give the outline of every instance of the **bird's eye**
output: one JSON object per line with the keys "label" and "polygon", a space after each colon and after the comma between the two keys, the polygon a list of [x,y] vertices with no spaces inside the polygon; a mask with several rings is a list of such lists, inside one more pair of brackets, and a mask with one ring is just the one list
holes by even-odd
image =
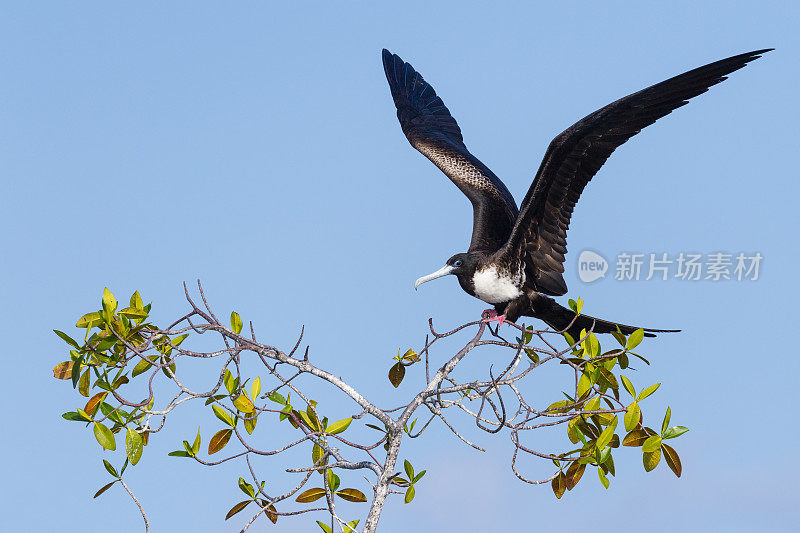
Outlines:
{"label": "bird's eye", "polygon": [[462,266],[463,263],[462,260],[457,260],[452,264],[456,267],[458,267]]}

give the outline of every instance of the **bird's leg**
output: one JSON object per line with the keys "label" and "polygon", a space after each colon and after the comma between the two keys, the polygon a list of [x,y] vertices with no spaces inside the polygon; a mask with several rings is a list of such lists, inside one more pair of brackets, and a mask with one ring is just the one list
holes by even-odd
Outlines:
{"label": "bird's leg", "polygon": [[494,309],[485,309],[482,314],[483,321],[485,322],[498,321],[498,328],[503,324],[506,319],[506,314],[498,315]]}

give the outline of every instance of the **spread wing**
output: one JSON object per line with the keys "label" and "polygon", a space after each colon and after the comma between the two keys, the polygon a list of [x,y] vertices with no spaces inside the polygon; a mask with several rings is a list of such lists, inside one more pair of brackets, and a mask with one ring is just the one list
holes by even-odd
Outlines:
{"label": "spread wing", "polygon": [[520,215],[504,252],[525,260],[528,281],[540,292],[553,295],[565,294],[567,288],[562,276],[566,249],[566,236],[573,210],[584,188],[616,148],[648,126],[724,80],[727,76],[772,49],[765,49],[738,55],[703,66],[667,80],[620,99],[587,116],[557,136],[550,144],[534,180],[522,203]]}
{"label": "spread wing", "polygon": [[494,252],[507,242],[516,221],[518,210],[511,194],[497,176],[467,150],[459,126],[435,91],[411,65],[405,62],[398,56],[383,49],[383,64],[401,127],[411,145],[423,154],[448,176],[457,187],[468,197],[473,207],[473,230],[469,251],[479,250]]}

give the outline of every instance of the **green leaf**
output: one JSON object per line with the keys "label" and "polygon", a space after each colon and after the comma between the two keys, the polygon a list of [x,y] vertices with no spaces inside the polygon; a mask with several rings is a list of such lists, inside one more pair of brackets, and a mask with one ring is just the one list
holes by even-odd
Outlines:
{"label": "green leaf", "polygon": [[427,470],[423,470],[415,475],[415,476],[411,481],[412,483],[416,483],[417,482],[425,475],[426,471]]}
{"label": "green leaf", "polygon": [[343,529],[343,533],[353,533],[353,532],[355,528],[358,524],[360,520],[356,519],[346,524]]}
{"label": "green leaf", "polygon": [[409,480],[413,479],[414,477],[414,471],[413,467],[409,461],[408,460],[404,460],[404,469],[407,476]]}
{"label": "green leaf", "polygon": [[411,502],[414,499],[415,495],[415,490],[413,484],[408,487],[408,488],[405,494],[404,503],[407,504]]}
{"label": "green leaf", "polygon": [[340,420],[329,425],[327,429],[326,428],[326,433],[331,434],[338,434],[344,432],[348,428],[352,421],[352,418],[345,418],[347,419]]}
{"label": "green leaf", "polygon": [[560,471],[556,477],[552,479],[551,483],[551,487],[557,499],[560,499],[563,495],[567,488],[567,481],[566,476],[563,471]]}
{"label": "green leaf", "polygon": [[269,394],[268,399],[269,399],[274,402],[279,404],[286,405],[286,400],[281,394],[276,391]]}
{"label": "green leaf", "polygon": [[325,533],[333,533],[332,529],[327,525],[320,521],[316,521],[316,522]]}
{"label": "green leaf", "polygon": [[690,429],[683,426],[673,426],[666,430],[663,434],[663,439],[670,439],[678,437],[685,433]]}
{"label": "green leaf", "polygon": [[235,381],[231,372],[226,368],[223,374],[223,382],[229,394],[233,394],[236,388]]}
{"label": "green leaf", "polygon": [[230,439],[232,434],[233,430],[229,428],[221,430],[214,434],[209,442],[208,449],[208,454],[210,455],[216,453],[224,448]]}
{"label": "green leaf", "polygon": [[644,337],[644,329],[640,328],[631,333],[627,340],[626,347],[627,350],[632,350],[641,343]]}
{"label": "green leaf", "polygon": [[93,312],[83,315],[77,322],[75,327],[81,327],[89,329],[95,326],[101,325],[103,321],[99,312]]}
{"label": "green leaf", "polygon": [[135,366],[132,372],[132,377],[135,377],[145,372],[152,366],[152,362],[155,360],[155,356],[150,356],[149,358],[141,359]]}
{"label": "green leaf", "polygon": [[227,411],[215,404],[212,404],[212,409],[217,418],[231,427],[235,427],[233,420]]}
{"label": "green leaf", "polygon": [[137,289],[132,295],[130,299],[130,306],[138,309],[143,310],[144,308],[143,301]]}
{"label": "green leaf", "polygon": [[657,448],[655,451],[643,453],[643,461],[644,467],[647,472],[652,471],[658,464],[660,460],[661,456],[661,449]]}
{"label": "green leaf", "polygon": [[247,483],[241,476],[238,480],[238,485],[241,490],[247,495],[254,499],[255,496],[255,490],[251,484]]}
{"label": "green leaf", "polygon": [[130,428],[127,428],[125,445],[126,443],[126,455],[131,464],[135,466],[141,457],[143,450],[143,440],[141,435],[136,431]]}
{"label": "green leaf", "polygon": [[317,500],[325,496],[325,490],[322,488],[312,488],[305,491],[298,496],[295,501],[301,503],[309,503]]}
{"label": "green leaf", "polygon": [[661,383],[657,383],[643,390],[639,395],[636,401],[640,401],[654,393],[660,386]]}
{"label": "green leaf", "polygon": [[78,390],[80,394],[86,397],[90,396],[89,395],[90,381],[90,372],[87,368],[83,373],[79,379],[78,384]]}
{"label": "green leaf", "polygon": [[671,416],[671,409],[668,405],[662,424],[661,432],[663,436],[663,434],[666,430],[668,426]]}
{"label": "green leaf", "polygon": [[252,384],[251,385],[251,397],[254,402],[258,397],[261,391],[261,382],[260,377],[256,377]]}
{"label": "green leaf", "polygon": [[606,476],[602,468],[598,467],[598,475],[601,482],[605,489],[608,489],[610,482]]}
{"label": "green leaf", "polygon": [[244,426],[248,434],[252,434],[256,426],[258,418],[256,417],[252,417],[254,418],[246,418],[243,420]]}
{"label": "green leaf", "polygon": [[625,416],[624,417],[624,423],[626,431],[632,431],[639,423],[641,416],[641,410],[637,402],[633,402],[627,407]]}
{"label": "green leaf", "polygon": [[234,311],[231,314],[231,327],[233,332],[237,334],[241,333],[243,327],[243,323],[241,318],[239,314]]}
{"label": "green leaf", "polygon": [[98,422],[94,422],[94,432],[96,439],[100,445],[104,448],[112,451],[116,449],[116,445],[114,437],[110,429],[103,424]]}
{"label": "green leaf", "polygon": [[336,494],[346,501],[354,502],[355,503],[366,502],[367,500],[366,496],[360,491],[354,488],[348,488],[337,491]]}
{"label": "green leaf", "polygon": [[115,480],[107,484],[102,487],[94,494],[93,498],[97,498],[98,497],[106,491],[112,486],[119,480]]}
{"label": "green leaf", "polygon": [[53,330],[58,336],[68,344],[73,347],[77,349],[81,349],[77,342],[68,335],[65,333],[59,330]]}
{"label": "green leaf", "polygon": [[623,385],[626,390],[631,396],[635,398],[635,389],[632,383],[626,376],[622,375],[620,375]]}
{"label": "green leaf", "polygon": [[74,411],[70,412],[66,412],[62,414],[62,418],[69,421],[79,421],[84,422],[91,421],[90,416],[89,418],[85,417],[77,412]]}
{"label": "green leaf", "polygon": [[193,455],[195,455],[199,452],[201,441],[200,429],[198,428],[197,434],[195,439],[192,445],[192,449]]}
{"label": "green leaf", "polygon": [[615,431],[618,421],[617,417],[615,416],[612,423],[606,428],[605,428],[596,442],[596,449],[601,450],[607,446],[610,443]]}
{"label": "green leaf", "polygon": [[330,491],[335,491],[339,488],[340,484],[340,480],[339,476],[335,474],[332,470],[327,470],[327,475],[328,487]]}
{"label": "green leaf", "polygon": [[642,448],[642,452],[653,452],[659,448],[662,440],[660,436],[656,435],[650,437],[643,443]]}
{"label": "green leaf", "polygon": [[312,448],[312,464],[317,465],[322,464],[321,461],[325,454],[324,449],[315,443]]}
{"label": "green leaf", "polygon": [[399,362],[391,367],[389,371],[388,377],[391,384],[396,388],[400,385],[404,377],[405,373],[405,367]]}
{"label": "green leaf", "polygon": [[102,301],[102,307],[109,315],[113,314],[116,309],[118,305],[116,299],[107,287],[105,287],[103,292]]}
{"label": "green leaf", "polygon": [[673,448],[666,444],[662,443],[661,448],[663,451],[665,460],[670,468],[675,474],[678,477],[680,477],[682,472],[682,466],[679,457],[677,453]]}
{"label": "green leaf", "polygon": [[233,401],[233,405],[240,411],[244,413],[254,413],[254,406],[250,399],[244,395],[240,395]]}
{"label": "green leaf", "polygon": [[193,457],[189,453],[183,450],[177,450],[179,451],[175,451],[168,453],[168,456],[183,457]]}
{"label": "green leaf", "polygon": [[230,518],[248,506],[254,500],[246,500],[238,503],[233,506],[228,512],[225,517],[225,521]]}
{"label": "green leaf", "polygon": [[105,468],[109,473],[111,475],[116,478],[120,477],[115,468],[105,459],[103,459],[103,463]]}

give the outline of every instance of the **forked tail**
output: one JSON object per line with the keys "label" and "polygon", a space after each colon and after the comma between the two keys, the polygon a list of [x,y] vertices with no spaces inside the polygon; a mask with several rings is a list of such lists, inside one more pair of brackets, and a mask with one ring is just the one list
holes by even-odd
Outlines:
{"label": "forked tail", "polygon": [[[566,330],[576,341],[579,337],[582,329],[591,330],[595,333],[610,333],[619,330],[624,334],[629,335],[639,327],[613,322],[582,314],[576,318],[573,311],[560,305],[553,299],[537,293],[531,300],[530,312],[522,313],[526,316],[530,316],[540,319],[557,331]],[[655,333],[679,332],[679,330],[643,328],[646,337],[655,337]]]}

